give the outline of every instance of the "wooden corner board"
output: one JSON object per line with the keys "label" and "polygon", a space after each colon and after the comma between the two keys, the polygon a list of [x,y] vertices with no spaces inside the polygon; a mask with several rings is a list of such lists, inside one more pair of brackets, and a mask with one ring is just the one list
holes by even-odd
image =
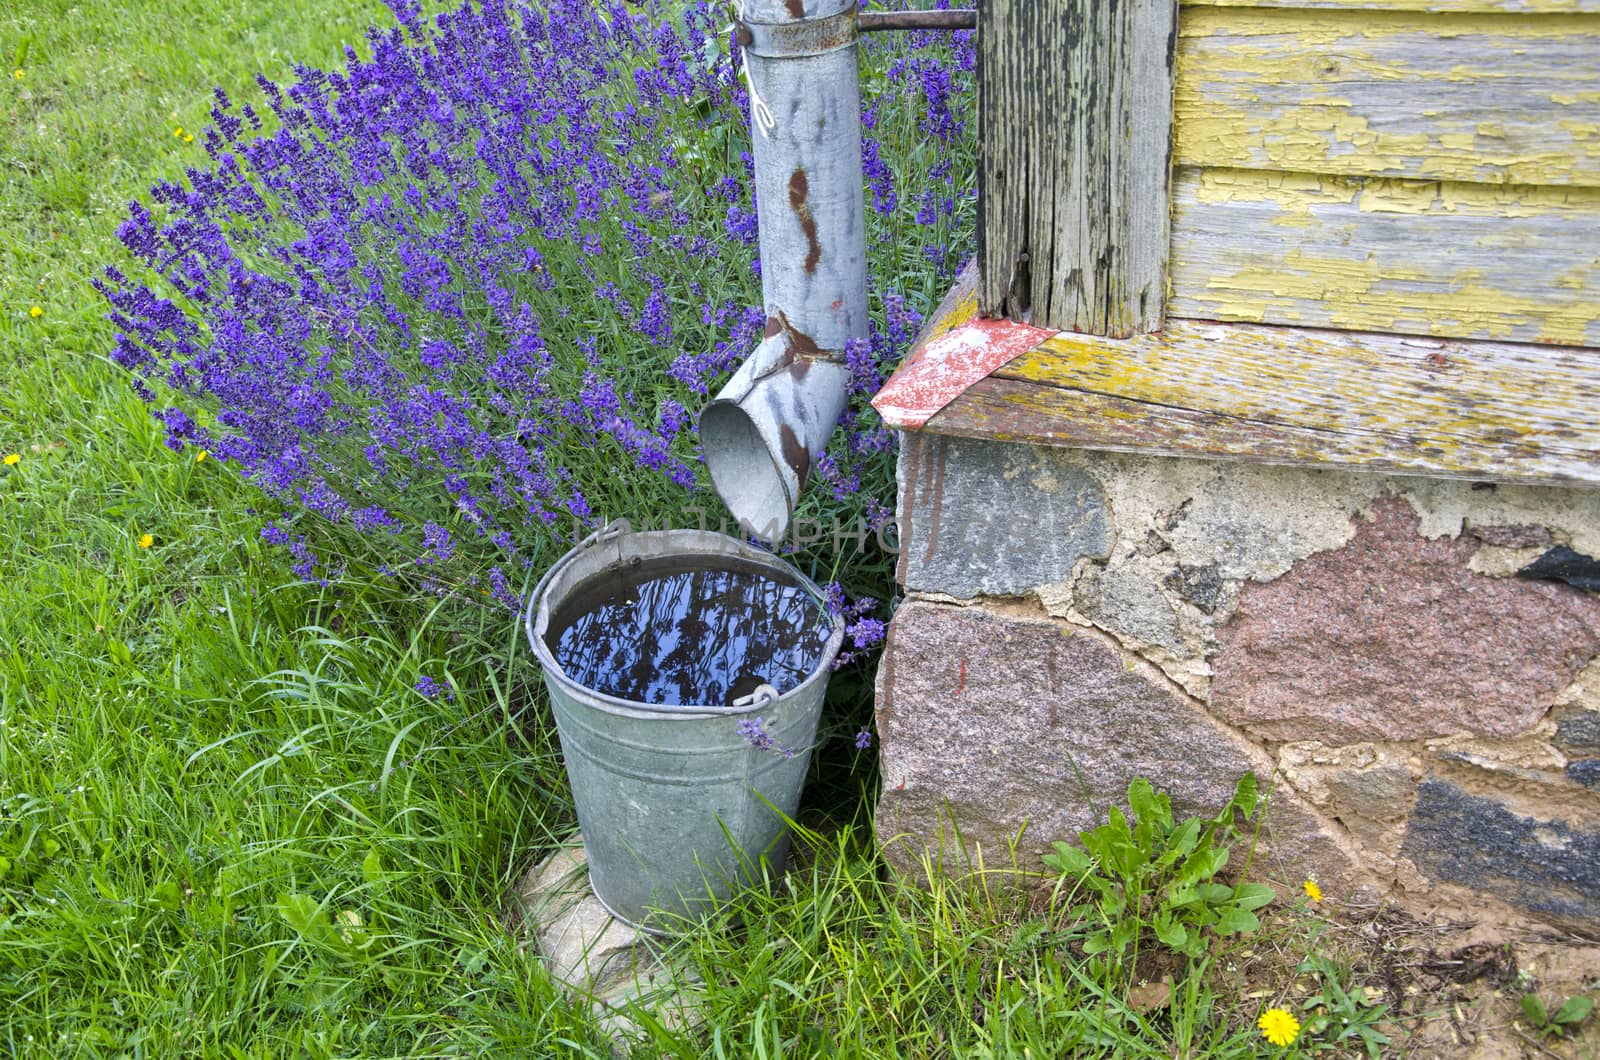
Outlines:
{"label": "wooden corner board", "polygon": [[[904,363],[873,401],[888,426],[939,434],[1110,451],[1548,485],[1600,486],[1600,349],[1424,338],[1401,335],[1171,319],[1160,332],[1124,340],[1032,329],[1032,341],[1021,343],[1015,330],[1000,329],[1011,349],[975,348],[972,331],[976,307],[970,276],[963,273]],[[960,358],[951,358],[949,336],[968,329]],[[970,365],[998,364],[961,381],[961,358]],[[929,402],[929,379],[942,375]]]}

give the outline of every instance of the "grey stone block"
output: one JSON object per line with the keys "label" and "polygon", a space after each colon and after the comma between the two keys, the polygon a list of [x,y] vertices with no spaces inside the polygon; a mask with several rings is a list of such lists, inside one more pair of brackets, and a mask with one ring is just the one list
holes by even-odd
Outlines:
{"label": "grey stone block", "polygon": [[1555,742],[1559,745],[1568,749],[1600,749],[1600,711],[1588,710],[1558,720]]}
{"label": "grey stone block", "polygon": [[1420,785],[1401,851],[1426,877],[1487,892],[1532,912],[1563,918],[1593,921],[1600,917],[1600,830],[1525,816],[1493,798],[1471,793],[1446,780],[1430,777]]}
{"label": "grey stone block", "polygon": [[1567,765],[1566,774],[1569,778],[1591,789],[1600,788],[1600,759],[1583,759],[1571,762]]}
{"label": "grey stone block", "polygon": [[1079,558],[1108,558],[1113,534],[1102,489],[1094,477],[1048,451],[1025,446],[908,433],[900,455],[901,579],[908,589],[949,594],[961,598],[1015,595],[1069,578]]}

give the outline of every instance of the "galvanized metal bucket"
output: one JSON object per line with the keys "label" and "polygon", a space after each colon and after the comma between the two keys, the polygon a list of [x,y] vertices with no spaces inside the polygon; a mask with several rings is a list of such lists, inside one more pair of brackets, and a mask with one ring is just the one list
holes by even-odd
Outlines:
{"label": "galvanized metal bucket", "polygon": [[[732,705],[654,705],[606,696],[574,681],[561,669],[545,641],[552,617],[579,586],[609,568],[636,560],[734,561],[791,579],[822,602],[822,591],[789,563],[736,539],[709,531],[681,530],[634,533],[621,521],[589,537],[550,567],[528,601],[525,623],[531,647],[543,668],[584,841],[592,890],[608,911],[627,923],[660,933],[680,918],[701,919],[727,899],[765,855],[774,868],[783,865],[789,841],[785,819],[796,813],[830,671],[845,632],[837,615],[817,667],[796,687],[780,696],[769,687]],[[757,749],[739,731],[740,723],[757,717],[784,753]]]}

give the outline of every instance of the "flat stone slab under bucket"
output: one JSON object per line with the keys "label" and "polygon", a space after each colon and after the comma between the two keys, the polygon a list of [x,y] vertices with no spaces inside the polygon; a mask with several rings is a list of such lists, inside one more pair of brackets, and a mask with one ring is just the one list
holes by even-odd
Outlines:
{"label": "flat stone slab under bucket", "polygon": [[530,869],[516,884],[508,903],[505,925],[514,936],[534,944],[551,977],[575,1000],[588,1001],[599,1022],[618,1046],[645,1033],[628,1011],[644,1005],[668,1028],[692,1027],[703,1021],[696,992],[698,978],[664,959],[665,942],[613,916],[595,896],[589,882],[586,851],[576,839]]}

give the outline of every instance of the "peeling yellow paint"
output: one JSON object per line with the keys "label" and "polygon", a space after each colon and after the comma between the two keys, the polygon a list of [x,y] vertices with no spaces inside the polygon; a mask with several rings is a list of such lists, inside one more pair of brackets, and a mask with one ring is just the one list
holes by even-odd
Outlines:
{"label": "peeling yellow paint", "polygon": [[[948,304],[939,306],[934,317],[927,326],[926,334],[938,334],[948,332],[965,323],[978,314],[978,298],[975,284],[959,284],[950,292],[956,296]],[[976,260],[967,267],[971,269],[976,269]]]}
{"label": "peeling yellow paint", "polygon": [[1363,185],[1356,198],[1357,207],[1364,213],[1401,213],[1422,214],[1436,209],[1440,200],[1440,185],[1435,182],[1417,182],[1394,180],[1371,180]]}
{"label": "peeling yellow paint", "polygon": [[[1000,369],[995,376],[1015,385],[1001,392],[1017,405],[1004,423],[1046,423],[1050,435],[1090,447],[1109,441],[1131,451],[1176,450],[1279,461],[1403,468],[1437,474],[1600,482],[1595,433],[1587,413],[1600,401],[1600,350],[1548,350],[1493,343],[1450,343],[1422,348],[1399,336],[1214,324],[1172,318],[1161,334],[1122,340],[1059,333]],[[996,408],[959,398],[949,411],[971,425]]]}
{"label": "peeling yellow paint", "polygon": [[1600,0],[1183,0],[1183,14],[1186,18],[1190,12],[1214,8],[1232,9],[1291,8],[1306,10],[1334,10],[1367,13],[1403,12],[1420,13],[1515,14],[1564,14],[1600,12]]}
{"label": "peeling yellow paint", "polygon": [[[1262,5],[1185,3],[1179,21],[1180,38],[1293,36],[1303,44],[1350,43],[1353,39],[1374,42],[1399,36],[1418,35],[1438,37],[1493,36],[1511,43],[1555,39],[1592,32],[1594,16],[1600,15],[1600,0],[1593,0],[1588,11],[1551,12],[1531,19],[1521,13],[1469,8],[1441,13],[1403,9],[1400,3],[1381,4],[1382,10],[1359,10],[1332,5],[1316,8],[1275,2]],[[1492,65],[1493,55],[1483,59]]]}
{"label": "peeling yellow paint", "polygon": [[1220,203],[1238,200],[1255,202],[1262,201],[1272,202],[1286,210],[1308,212],[1311,206],[1325,202],[1353,202],[1360,186],[1358,182],[1325,177],[1314,173],[1292,172],[1251,171],[1230,169],[1206,169],[1199,172],[1198,198],[1203,202]]}
{"label": "peeling yellow paint", "polygon": [[1521,16],[1192,6],[1181,14],[1174,103],[1175,161],[1184,164],[1484,182],[1600,185],[1600,49],[1600,15]]}
{"label": "peeling yellow paint", "polygon": [[[1582,233],[1600,231],[1600,188],[1527,187],[1226,170],[1181,172],[1173,228],[1170,312],[1213,319],[1568,344],[1600,341],[1600,246],[1583,241]],[[1232,229],[1218,208],[1250,208],[1249,218],[1296,229],[1294,235],[1254,239],[1244,235],[1224,246],[1211,236],[1193,236],[1186,201],[1211,210],[1203,224],[1207,233]],[[1536,249],[1541,268],[1527,268],[1525,254]],[[1560,247],[1548,241],[1558,232],[1569,236]],[[1484,236],[1486,220],[1495,226]]]}
{"label": "peeling yellow paint", "polygon": [[1600,261],[1594,265],[1582,266],[1566,271],[1558,275],[1555,280],[1555,285],[1559,288],[1568,290],[1581,291],[1590,286],[1596,276],[1597,270],[1600,266]]}

